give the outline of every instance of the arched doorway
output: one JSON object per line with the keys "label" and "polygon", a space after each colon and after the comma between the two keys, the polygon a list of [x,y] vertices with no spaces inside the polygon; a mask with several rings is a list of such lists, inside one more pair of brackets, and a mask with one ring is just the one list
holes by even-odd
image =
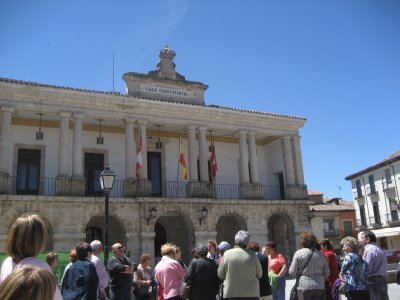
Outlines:
{"label": "arched doorway", "polygon": [[155,256],[160,255],[160,249],[161,245],[167,242],[172,243],[180,247],[182,255],[182,260],[188,265],[191,259],[191,251],[195,246],[194,228],[190,220],[181,215],[179,212],[169,212],[159,217],[155,225],[155,241],[154,239],[155,247]]}
{"label": "arched doorway", "polygon": [[289,217],[285,215],[274,215],[269,218],[267,225],[268,231],[268,240],[277,242],[277,251],[290,257],[293,255],[296,250],[296,246],[295,237],[294,227],[293,223]]}
{"label": "arched doorway", "polygon": [[[90,242],[94,240],[99,240],[104,244],[104,216],[100,215],[101,216],[96,216],[92,217],[86,225],[85,232],[86,230],[86,242]],[[118,242],[126,245],[126,238],[125,229],[122,222],[114,216],[109,216],[109,245],[110,247],[114,244]]]}
{"label": "arched doorway", "polygon": [[216,228],[217,234],[216,238],[218,243],[222,241],[227,241],[232,247],[235,243],[234,238],[236,234],[239,230],[248,230],[244,221],[240,216],[236,215],[225,215],[220,217],[217,223]]}

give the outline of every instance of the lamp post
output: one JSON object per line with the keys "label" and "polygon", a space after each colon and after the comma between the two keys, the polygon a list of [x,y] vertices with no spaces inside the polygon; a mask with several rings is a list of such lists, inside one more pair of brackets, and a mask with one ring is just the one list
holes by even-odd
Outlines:
{"label": "lamp post", "polygon": [[105,200],[104,223],[104,263],[107,269],[108,258],[109,256],[109,195],[113,187],[114,182],[116,175],[111,169],[107,166],[100,175],[100,181],[101,187],[104,192],[105,196]]}
{"label": "lamp post", "polygon": [[202,225],[202,221],[206,218],[207,218],[208,214],[208,210],[207,210],[204,205],[201,211],[200,210],[200,215],[198,219],[199,221],[200,226]]}

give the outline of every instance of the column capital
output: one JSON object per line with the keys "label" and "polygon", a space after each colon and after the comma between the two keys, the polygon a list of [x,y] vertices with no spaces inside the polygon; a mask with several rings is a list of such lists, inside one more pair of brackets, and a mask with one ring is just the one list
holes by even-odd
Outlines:
{"label": "column capital", "polygon": [[200,131],[205,131],[209,128],[206,126],[199,126],[198,129]]}
{"label": "column capital", "polygon": [[137,120],[137,124],[143,126],[147,125],[148,123],[148,121],[146,120],[140,119],[142,120]]}
{"label": "column capital", "polygon": [[72,115],[74,119],[83,119],[85,116],[85,114],[81,113],[73,113]]}
{"label": "column capital", "polygon": [[296,135],[292,136],[293,141],[294,140],[299,140],[297,141],[301,140],[301,136],[297,135]]}
{"label": "column capital", "polygon": [[129,118],[125,118],[124,120],[125,124],[134,124],[136,121],[136,119]]}
{"label": "column capital", "polygon": [[63,112],[61,111],[58,113],[60,117],[65,118],[70,118],[71,117],[71,113],[69,112]]}
{"label": "column capital", "polygon": [[189,130],[195,130],[197,127],[197,125],[188,125],[185,127]]}
{"label": "column capital", "polygon": [[244,130],[239,130],[237,133],[240,135],[244,135],[248,133],[248,131]]}
{"label": "column capital", "polygon": [[13,113],[15,110],[15,108],[14,107],[2,106],[1,108],[1,112]]}
{"label": "column capital", "polygon": [[292,136],[290,135],[283,135],[281,138],[285,140],[290,140]]}
{"label": "column capital", "polygon": [[253,131],[249,131],[248,134],[250,136],[254,136],[255,137],[257,133],[258,132]]}

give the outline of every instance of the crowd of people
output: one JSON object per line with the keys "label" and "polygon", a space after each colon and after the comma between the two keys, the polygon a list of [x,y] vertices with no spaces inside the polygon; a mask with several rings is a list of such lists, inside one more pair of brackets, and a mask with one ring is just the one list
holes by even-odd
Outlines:
{"label": "crowd of people", "polygon": [[[103,299],[120,300],[179,300],[183,299],[198,300],[284,300],[295,296],[300,300],[337,300],[341,294],[351,300],[359,299],[384,300],[388,299],[386,278],[387,274],[384,252],[377,246],[375,234],[369,231],[362,233],[360,242],[353,237],[345,237],[341,243],[343,259],[339,260],[329,240],[318,241],[312,232],[301,233],[299,243],[302,248],[296,251],[289,267],[284,255],[277,251],[279,245],[270,240],[262,249],[257,242],[251,241],[248,232],[241,230],[234,236],[235,246],[223,241],[218,244],[213,240],[198,243],[192,251],[192,258],[188,266],[183,263],[179,246],[169,243],[161,246],[161,256],[152,270],[153,257],[145,253],[140,256],[139,264],[135,264],[126,254],[126,248],[120,243],[114,244],[111,248],[113,255],[105,266],[100,259],[102,245],[100,241],[80,242],[69,253],[70,262],[65,268],[60,287],[55,272],[58,262],[58,253],[50,252],[44,262],[36,257],[44,249],[47,242],[47,230],[44,222],[38,215],[26,215],[17,219],[9,230],[6,248],[9,256],[3,262],[0,275],[0,299],[11,300],[17,299],[48,300]],[[285,295],[285,282],[287,274],[297,279],[291,295]]]}

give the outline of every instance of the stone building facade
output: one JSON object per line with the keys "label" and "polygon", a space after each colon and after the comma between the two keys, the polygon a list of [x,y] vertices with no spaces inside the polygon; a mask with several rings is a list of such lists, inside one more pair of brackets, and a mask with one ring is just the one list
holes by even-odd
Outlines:
{"label": "stone building facade", "polygon": [[[307,217],[310,203],[304,179],[299,132],[306,120],[300,117],[237,109],[205,104],[204,95],[207,85],[189,80],[175,71],[174,57],[175,52],[166,47],[161,52],[157,69],[146,74],[128,73],[122,76],[126,83],[126,94],[85,90],[0,78],[0,251],[4,251],[8,228],[17,217],[25,213],[38,213],[47,220],[50,232],[49,248],[67,251],[80,240],[102,238],[104,226],[104,198],[98,180],[100,172],[108,165],[118,175],[110,196],[110,243],[121,242],[126,246],[131,256],[137,258],[143,251],[157,256],[161,244],[167,241],[180,245],[185,259],[189,259],[190,251],[196,242],[211,239],[233,241],[234,234],[240,229],[248,230],[252,239],[262,244],[269,240],[276,240],[281,251],[289,255],[295,251],[299,233],[311,229]],[[182,180],[179,161],[180,135],[182,139],[189,179]],[[218,170],[215,178],[209,178],[210,144],[215,147]],[[142,166],[136,175],[137,147],[141,138],[143,155]],[[149,218],[149,209],[156,208],[156,217]],[[204,208],[209,212],[206,218],[200,217]]]}

